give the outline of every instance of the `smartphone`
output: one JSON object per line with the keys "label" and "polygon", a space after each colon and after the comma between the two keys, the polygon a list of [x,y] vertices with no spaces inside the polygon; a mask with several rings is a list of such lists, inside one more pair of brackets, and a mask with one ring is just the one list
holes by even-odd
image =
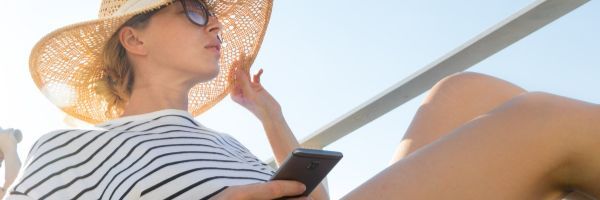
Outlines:
{"label": "smartphone", "polygon": [[284,162],[271,179],[272,180],[292,180],[301,182],[307,187],[303,194],[296,196],[284,197],[280,199],[308,196],[321,182],[332,169],[341,159],[343,156],[341,152],[313,149],[297,148],[288,156]]}

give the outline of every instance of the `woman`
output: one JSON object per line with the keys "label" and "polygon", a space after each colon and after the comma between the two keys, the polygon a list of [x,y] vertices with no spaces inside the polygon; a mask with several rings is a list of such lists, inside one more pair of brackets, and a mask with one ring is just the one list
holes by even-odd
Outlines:
{"label": "woman", "polygon": [[[274,172],[232,137],[203,126],[192,118],[212,106],[230,91],[232,99],[252,112],[262,122],[278,164],[299,144],[284,120],[279,103],[260,85],[261,70],[250,79],[248,69],[262,39],[272,2],[259,0],[202,2],[197,0],[161,1],[105,1],[101,4],[101,19],[60,29],[42,39],[32,52],[31,65],[32,74],[37,84],[61,109],[75,117],[97,124],[98,130],[60,130],[44,135],[34,145],[19,180],[10,191],[10,199],[271,199],[303,193],[304,185],[293,181],[267,181]],[[480,74],[464,73],[448,77],[436,85],[417,114],[405,138],[400,145],[392,165],[348,194],[345,199],[558,199],[571,190],[579,190],[595,197],[600,197],[600,160],[599,155],[600,127],[596,123],[600,118],[600,106],[543,93],[529,93],[509,83]],[[309,197],[315,199],[328,199],[326,191],[320,185]],[[57,87],[64,95],[54,96]],[[227,46],[220,46],[219,34]]]}

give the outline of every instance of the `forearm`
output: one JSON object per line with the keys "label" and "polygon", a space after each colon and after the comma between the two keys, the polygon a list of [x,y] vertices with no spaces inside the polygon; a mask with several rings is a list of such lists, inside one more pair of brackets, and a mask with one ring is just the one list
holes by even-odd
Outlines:
{"label": "forearm", "polygon": [[[299,143],[286,122],[280,109],[278,109],[268,114],[268,117],[263,117],[261,121],[265,130],[268,139],[274,153],[276,163],[279,167],[283,163],[289,154],[296,148],[300,147]],[[323,185],[319,184],[311,194],[311,198],[318,200],[323,200],[330,199]]]}
{"label": "forearm", "polygon": [[14,182],[18,175],[19,171],[21,167],[21,162],[18,156],[16,149],[12,149],[5,152],[4,153],[4,159],[5,167],[4,165],[5,170],[4,185],[3,187],[6,189]]}
{"label": "forearm", "polygon": [[288,125],[284,118],[282,113],[277,111],[273,111],[269,116],[261,120],[266,134],[274,154],[275,160],[278,165],[282,164],[287,157],[294,149],[299,147],[299,144]]}

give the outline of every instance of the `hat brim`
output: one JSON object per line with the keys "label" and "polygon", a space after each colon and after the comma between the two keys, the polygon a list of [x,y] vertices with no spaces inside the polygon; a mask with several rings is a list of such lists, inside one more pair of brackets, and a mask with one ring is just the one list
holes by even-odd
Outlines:
{"label": "hat brim", "polygon": [[[120,117],[107,114],[108,104],[105,97],[96,92],[95,85],[104,78],[102,58],[102,50],[105,44],[121,25],[137,13],[157,8],[149,7],[139,12],[131,12],[119,15],[75,24],[58,29],[43,37],[33,48],[30,57],[30,71],[35,84],[50,101],[71,116],[89,123],[95,124]],[[188,111],[194,116],[199,115],[212,107],[229,94],[233,81],[233,71],[238,68],[242,69],[248,72],[261,46],[270,17],[272,6],[272,0],[252,0],[222,1],[216,0],[207,2],[224,27],[221,31],[222,43],[219,75],[210,81],[199,83],[193,87],[188,95]]]}

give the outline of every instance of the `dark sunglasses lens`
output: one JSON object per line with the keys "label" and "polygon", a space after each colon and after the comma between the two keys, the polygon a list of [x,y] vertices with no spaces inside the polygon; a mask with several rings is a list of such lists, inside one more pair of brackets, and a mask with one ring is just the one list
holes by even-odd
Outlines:
{"label": "dark sunglasses lens", "polygon": [[208,20],[208,11],[204,4],[202,3],[198,0],[184,0],[186,5],[186,12],[190,19],[195,23],[203,26],[207,24]]}

